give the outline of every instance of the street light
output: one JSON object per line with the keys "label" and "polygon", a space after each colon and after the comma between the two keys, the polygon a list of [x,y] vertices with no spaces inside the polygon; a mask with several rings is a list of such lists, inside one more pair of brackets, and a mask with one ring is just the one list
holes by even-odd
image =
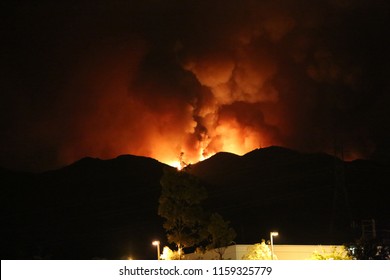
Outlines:
{"label": "street light", "polygon": [[160,260],[160,241],[153,241],[152,244],[153,245],[157,247],[157,260]]}
{"label": "street light", "polygon": [[271,257],[272,261],[274,259],[274,255],[273,242],[273,237],[276,236],[274,237],[278,236],[278,232],[270,232],[270,236],[271,250]]}

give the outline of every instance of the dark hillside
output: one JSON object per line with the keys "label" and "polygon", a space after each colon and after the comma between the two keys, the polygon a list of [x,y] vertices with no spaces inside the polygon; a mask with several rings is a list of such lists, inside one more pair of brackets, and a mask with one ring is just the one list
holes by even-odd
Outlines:
{"label": "dark hillside", "polygon": [[210,197],[208,203],[232,222],[239,233],[237,242],[244,242],[251,243],[262,238],[266,238],[271,230],[278,230],[285,233],[279,237],[279,241],[286,243],[341,243],[349,240],[360,234],[360,228],[351,228],[352,221],[358,224],[360,220],[373,218],[385,222],[389,215],[389,208],[387,199],[390,195],[390,190],[386,186],[389,181],[389,170],[388,166],[368,161],[342,162],[338,159],[325,154],[305,154],[279,147],[272,147],[263,149],[257,149],[241,157],[231,157],[229,161],[222,159],[218,165],[214,157],[191,167],[190,172],[204,180],[208,186]]}
{"label": "dark hillside", "polygon": [[9,190],[6,198],[2,197],[6,202],[6,213],[2,218],[2,250],[3,258],[54,258],[77,259],[106,258],[118,258],[131,255],[136,258],[153,258],[155,251],[150,246],[150,241],[163,235],[160,219],[157,215],[157,201],[160,190],[159,182],[164,165],[152,159],[132,156],[121,156],[111,160],[103,160],[88,158],[83,159],[65,168],[32,176],[25,180],[10,181],[5,189]]}
{"label": "dark hillside", "polygon": [[[35,258],[78,259],[104,258],[117,259],[131,256],[140,259],[155,259],[155,249],[151,244],[151,240],[158,239],[165,245],[165,234],[162,227],[162,220],[157,214],[160,181],[165,165],[153,159],[128,155],[109,160],[84,158],[67,167],[38,174],[18,172],[0,169],[1,197],[1,259],[31,259]],[[243,156],[226,153],[220,153],[202,162],[190,166],[186,170],[200,178],[207,187],[209,195],[205,207],[210,211],[217,211],[231,222],[237,233],[236,243],[254,243],[267,238],[271,229],[280,231],[277,242],[288,244],[319,244],[348,242],[361,235],[360,220],[365,219],[376,219],[379,235],[382,229],[389,229],[390,213],[389,203],[390,191],[389,187],[390,177],[389,166],[382,163],[360,160],[346,163],[326,154],[305,154],[279,147],[270,147],[255,150]],[[351,224],[357,225],[354,229]]]}

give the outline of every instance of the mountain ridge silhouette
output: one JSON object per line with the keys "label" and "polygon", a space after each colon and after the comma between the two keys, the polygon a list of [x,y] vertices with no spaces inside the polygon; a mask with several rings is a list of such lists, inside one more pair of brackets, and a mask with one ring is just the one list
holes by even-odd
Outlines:
{"label": "mountain ridge silhouette", "polygon": [[[155,250],[151,245],[151,240],[160,239],[163,245],[167,245],[161,219],[157,214],[160,180],[165,168],[173,168],[152,158],[129,155],[122,155],[113,159],[103,160],[89,157],[81,159],[65,167],[40,173],[20,172],[0,169],[2,215],[1,240],[1,259],[27,259],[42,258],[65,259],[122,258],[155,259]],[[280,232],[277,242],[288,244],[324,244],[348,242],[359,235],[359,228],[350,228],[351,222],[375,218],[379,227],[389,221],[389,208],[386,197],[390,197],[388,185],[390,173],[388,164],[365,160],[344,162],[330,155],[303,153],[280,147],[268,147],[254,150],[242,156],[229,153],[219,153],[206,160],[186,167],[185,171],[199,177],[210,193],[204,207],[212,212],[216,211],[232,224],[237,233],[236,243],[253,243],[267,238],[270,231],[275,230]]]}

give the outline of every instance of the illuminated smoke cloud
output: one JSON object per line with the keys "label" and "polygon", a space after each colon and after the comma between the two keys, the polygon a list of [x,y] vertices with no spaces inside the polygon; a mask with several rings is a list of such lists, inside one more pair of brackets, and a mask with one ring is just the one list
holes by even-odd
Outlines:
{"label": "illuminated smoke cloud", "polygon": [[[333,0],[313,1],[253,1],[173,1],[130,1],[126,4],[112,4],[109,8],[99,5],[79,8],[86,13],[74,14],[74,8],[63,9],[64,32],[50,32],[60,44],[53,49],[51,59],[65,64],[65,74],[48,74],[48,80],[57,81],[60,75],[65,82],[60,86],[48,86],[47,96],[55,92],[57,96],[49,106],[39,105],[26,110],[24,105],[15,105],[13,112],[27,122],[23,126],[40,133],[25,133],[28,150],[18,147],[6,150],[32,154],[30,158],[42,158],[41,152],[47,153],[48,163],[64,165],[85,156],[110,158],[123,154],[134,154],[152,157],[167,163],[174,163],[182,153],[182,160],[193,163],[220,151],[243,154],[256,148],[274,145],[280,145],[304,151],[333,153],[335,143],[343,143],[346,158],[366,157],[385,142],[388,119],[384,112],[389,102],[384,90],[388,85],[384,80],[386,69],[380,63],[388,53],[381,41],[388,20],[384,7],[387,2],[375,5],[366,1]],[[47,42],[47,36],[37,36],[46,30],[38,29],[33,40]],[[13,141],[13,137],[3,137],[4,147]],[[73,28],[67,26],[67,18],[72,18]],[[30,118],[39,109],[40,117]],[[11,128],[6,135],[16,135]],[[28,97],[31,88],[23,90]],[[15,125],[24,122],[14,120]],[[40,143],[37,149],[33,143]]]}
{"label": "illuminated smoke cloud", "polygon": [[[354,61],[353,56],[333,44],[337,37],[345,35],[345,30],[337,30],[337,20],[348,21],[342,17],[352,9],[348,3],[342,4],[338,2],[299,5],[293,1],[265,2],[248,1],[222,4],[217,1],[198,5],[192,15],[179,17],[183,22],[170,22],[161,30],[147,30],[141,36],[145,42],[135,58],[130,56],[125,62],[137,61],[129,77],[111,81],[113,88],[95,90],[100,92],[99,103],[105,105],[86,117],[99,119],[94,139],[96,145],[88,145],[92,130],[83,128],[80,132],[87,144],[79,148],[72,159],[82,156],[90,148],[89,154],[108,157],[124,153],[130,153],[154,157],[164,162],[171,163],[178,160],[180,153],[185,162],[192,163],[221,151],[243,154],[257,148],[272,145],[281,145],[306,151],[323,151],[333,153],[335,142],[342,141],[346,148],[345,154],[348,158],[368,155],[375,148],[367,133],[367,128],[360,128],[359,117],[348,115],[356,113],[358,104],[351,103],[355,94],[361,95],[359,81],[362,77],[360,61]],[[324,11],[338,13],[339,18],[332,22]],[[127,93],[118,94],[119,85],[128,86]],[[102,110],[109,116],[104,126],[101,120]],[[166,18],[157,16],[156,22],[162,24]],[[78,140],[70,146],[75,147],[84,141]],[[176,24],[183,25],[182,30],[176,31]],[[349,46],[348,39],[340,43]],[[112,72],[109,65],[106,70]]]}

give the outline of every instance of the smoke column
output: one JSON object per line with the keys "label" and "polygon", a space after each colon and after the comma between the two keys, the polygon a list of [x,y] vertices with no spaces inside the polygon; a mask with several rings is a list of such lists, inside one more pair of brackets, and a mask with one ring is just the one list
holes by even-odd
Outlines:
{"label": "smoke column", "polygon": [[[169,164],[177,164],[179,158],[186,163],[194,163],[221,151],[244,154],[256,148],[279,145],[307,152],[333,152],[335,141],[343,141],[346,159],[370,156],[383,142],[383,137],[387,135],[383,128],[389,122],[382,113],[390,101],[385,93],[388,88],[384,73],[389,73],[384,66],[378,67],[378,61],[388,55],[381,41],[385,24],[388,20],[381,1],[375,5],[359,1],[338,0],[319,1],[170,1],[116,2],[108,7],[98,4],[92,7],[80,4],[77,14],[71,7],[62,9],[55,22],[58,32],[50,32],[44,23],[28,33],[38,42],[31,52],[46,45],[49,38],[53,43],[49,47],[50,63],[56,64],[56,71],[48,70],[34,80],[40,87],[20,86],[21,98],[12,97],[13,110],[12,125],[6,126],[2,153],[19,160],[27,154],[29,159],[20,165],[39,169],[47,166],[68,164],[84,156],[111,158],[124,153],[152,157]],[[28,147],[14,146],[16,125],[21,128]],[[45,62],[43,54],[39,62],[29,58],[32,69]],[[37,96],[35,105],[27,105],[26,96]],[[13,72],[25,74],[27,70],[16,69],[17,63]],[[50,103],[46,107],[42,99]],[[46,161],[39,166],[39,160]]]}

